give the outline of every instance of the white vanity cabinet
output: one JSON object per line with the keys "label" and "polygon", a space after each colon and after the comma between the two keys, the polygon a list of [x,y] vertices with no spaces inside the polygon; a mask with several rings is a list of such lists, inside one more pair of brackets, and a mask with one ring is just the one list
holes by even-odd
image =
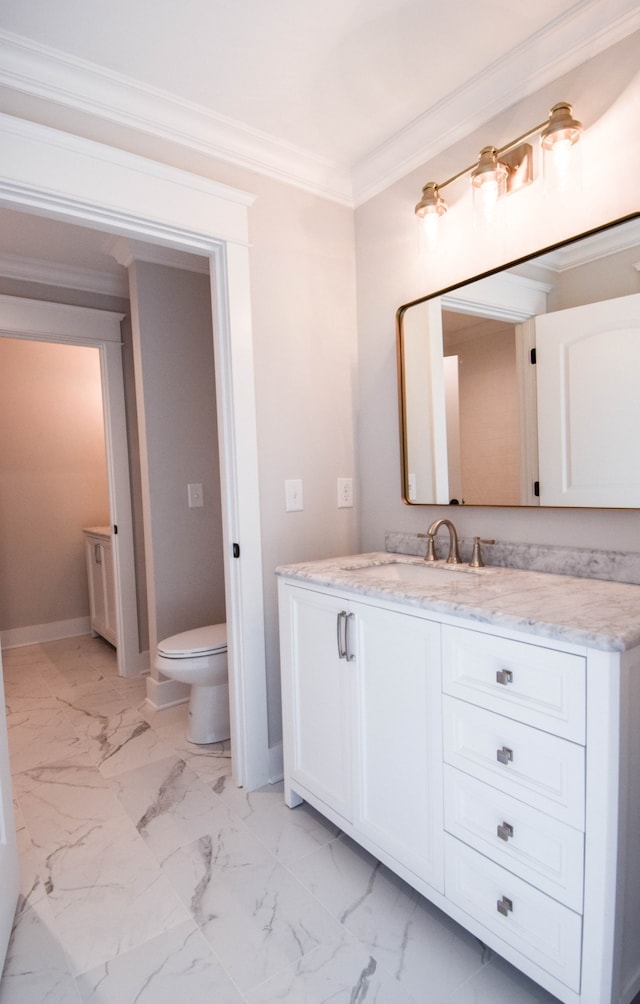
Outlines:
{"label": "white vanity cabinet", "polygon": [[640,989],[640,647],[611,651],[454,615],[392,598],[313,581],[306,565],[304,579],[279,572],[284,727],[285,796],[289,806],[307,800],[471,932],[567,1004],[629,1004]]}
{"label": "white vanity cabinet", "polygon": [[304,798],[398,871],[441,891],[443,886],[440,683],[440,646],[438,625],[424,619],[390,611],[379,605],[357,602],[333,594],[280,581],[280,594],[286,800],[292,806]]}
{"label": "white vanity cabinet", "polygon": [[89,592],[91,630],[94,635],[98,634],[117,647],[117,633],[115,607],[115,587],[111,533],[109,527],[84,528],[85,547]]}

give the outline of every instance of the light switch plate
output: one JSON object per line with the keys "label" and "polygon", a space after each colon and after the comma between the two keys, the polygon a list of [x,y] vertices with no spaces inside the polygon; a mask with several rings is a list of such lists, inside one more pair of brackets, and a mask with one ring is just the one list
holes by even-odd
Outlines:
{"label": "light switch plate", "polygon": [[285,509],[287,512],[300,511],[304,509],[303,500],[303,483],[301,479],[290,479],[285,481]]}
{"label": "light switch plate", "polygon": [[203,488],[202,484],[188,484],[188,502],[189,508],[203,507]]}
{"label": "light switch plate", "polygon": [[353,506],[353,483],[352,478],[337,478],[337,504],[338,508],[348,508]]}

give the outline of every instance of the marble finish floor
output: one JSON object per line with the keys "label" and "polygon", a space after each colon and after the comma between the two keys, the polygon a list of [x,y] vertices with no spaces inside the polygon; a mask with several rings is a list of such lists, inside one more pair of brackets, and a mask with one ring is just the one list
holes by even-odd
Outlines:
{"label": "marble finish floor", "polygon": [[173,1004],[178,1000],[224,1004],[323,1004],[552,1004],[556,1000],[489,951],[307,806],[286,809],[279,784],[248,794],[232,785],[228,746],[194,747],[184,739],[186,706],[151,715],[144,707],[145,681],[118,678],[113,650],[107,643],[87,636],[5,651],[3,655],[10,747],[23,889],[0,987],[0,1004]]}

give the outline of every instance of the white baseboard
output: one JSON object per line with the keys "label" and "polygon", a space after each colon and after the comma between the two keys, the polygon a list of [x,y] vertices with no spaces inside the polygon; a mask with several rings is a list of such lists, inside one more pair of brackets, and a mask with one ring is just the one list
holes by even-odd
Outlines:
{"label": "white baseboard", "polygon": [[62,621],[5,630],[0,633],[2,648],[6,649],[57,640],[70,637],[91,634],[90,618],[86,616]]}
{"label": "white baseboard", "polygon": [[153,710],[162,710],[188,702],[190,694],[190,685],[169,679],[160,681],[150,676],[146,682],[147,692],[146,701]]}

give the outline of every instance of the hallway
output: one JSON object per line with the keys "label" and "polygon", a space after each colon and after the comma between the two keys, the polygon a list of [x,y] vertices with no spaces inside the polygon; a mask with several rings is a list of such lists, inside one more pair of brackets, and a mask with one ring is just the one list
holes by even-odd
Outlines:
{"label": "hallway", "polygon": [[388,1004],[551,1004],[556,1000],[491,953],[306,805],[290,811],[283,803],[281,785],[248,794],[232,785],[228,745],[193,747],[184,738],[186,705],[151,716],[144,711],[145,682],[117,676],[114,651],[103,639],[85,636],[5,651],[3,661],[22,882],[19,911],[0,987],[0,1004],[173,1004],[177,999],[220,1004],[320,1004],[325,1001]]}

